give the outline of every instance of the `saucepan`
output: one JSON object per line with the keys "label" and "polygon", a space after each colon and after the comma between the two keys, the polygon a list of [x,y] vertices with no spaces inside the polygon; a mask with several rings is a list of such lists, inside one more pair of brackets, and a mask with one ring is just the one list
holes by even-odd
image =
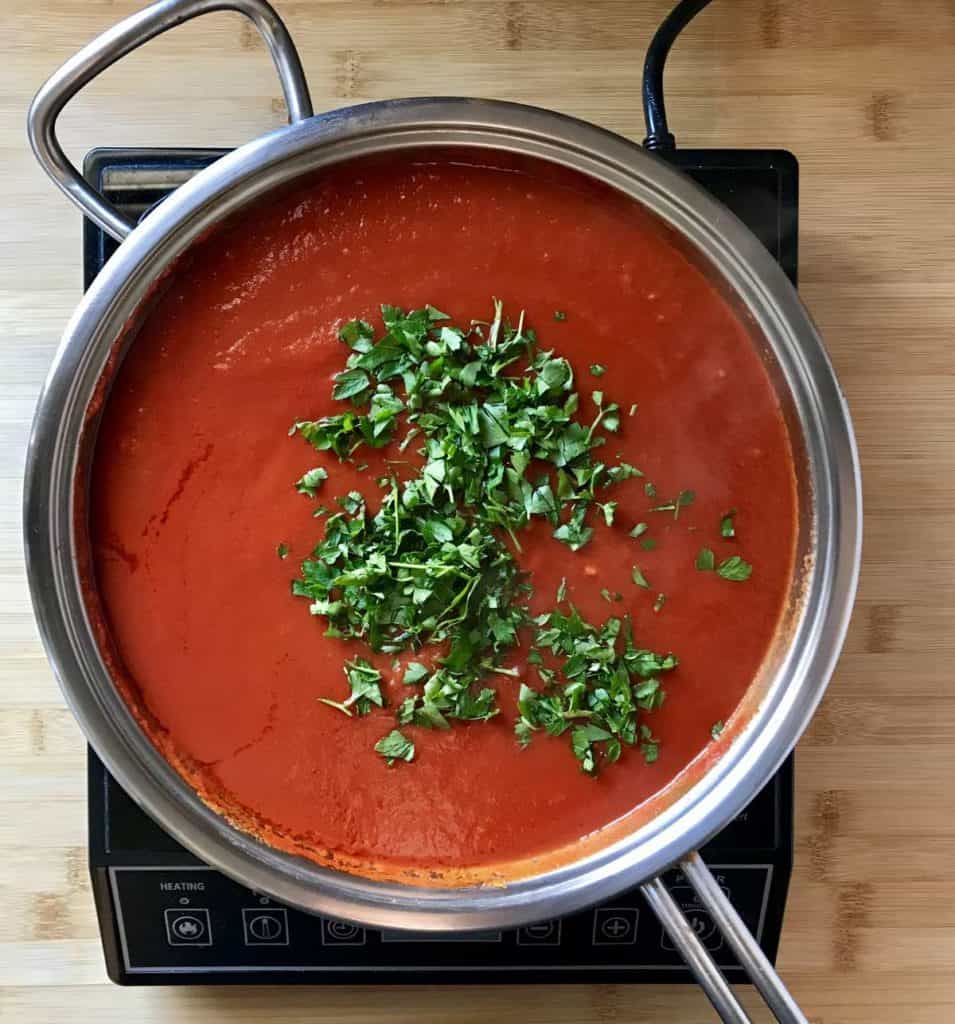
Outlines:
{"label": "saucepan", "polygon": [[[789,754],[821,698],[844,639],[857,580],[861,539],[860,472],[848,410],[821,340],[793,287],[756,238],[724,208],[665,161],[620,136],[555,112],[510,103],[462,98],[415,98],[375,102],[314,116],[299,57],[282,22],[265,0],[161,0],[115,26],[74,56],[40,89],[29,114],[29,132],[37,158],[57,185],[95,222],[122,243],[83,298],[66,329],[38,403],[27,459],[24,516],[29,581],[42,639],[66,697],[93,747],[116,779],[157,822],[202,860],[247,886],[293,906],[370,926],[453,932],[510,927],[561,916],[638,885],[725,1022],[746,1022],[747,1015],[662,881],[663,872],[679,866],[779,1021],[806,1020],[696,851],[746,806]],[[274,849],[235,828],[205,805],[153,747],[129,712],[106,668],[84,601],[81,578],[90,547],[83,512],[90,465],[90,434],[105,392],[152,291],[195,241],[224,221],[295,179],[359,156],[437,147],[470,147],[532,156],[575,170],[625,193],[667,222],[710,269],[765,340],[767,365],[796,445],[799,501],[798,559],[785,632],[778,640],[745,722],[707,771],[654,816],[614,843],[562,866],[497,887],[424,888],[346,875]],[[217,159],[135,225],[81,178],[56,140],[56,118],[71,97],[112,63],[160,33],[203,13],[232,10],[249,18],[265,40],[281,81],[291,123]]]}

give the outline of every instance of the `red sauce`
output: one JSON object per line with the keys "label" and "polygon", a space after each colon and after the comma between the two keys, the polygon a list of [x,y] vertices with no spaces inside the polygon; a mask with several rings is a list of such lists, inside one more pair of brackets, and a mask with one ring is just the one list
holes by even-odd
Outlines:
{"label": "red sauce", "polygon": [[[158,301],[123,364],[107,404],[97,445],[91,496],[91,532],[98,594],[117,658],[155,739],[210,802],[270,841],[359,870],[485,868],[555,851],[625,815],[671,782],[707,746],[713,722],[730,718],[764,660],[792,584],[796,490],[789,438],[751,331],[659,220],[618,194],[538,164],[482,166],[434,153],[423,159],[346,166],[257,209],[197,247]],[[329,468],[325,498],[357,488],[374,500],[381,456],[369,453],[365,473],[319,455],[287,432],[292,421],[341,411],[329,394],[346,352],[335,337],[339,322],[359,315],[375,322],[381,301],[407,307],[431,302],[461,322],[490,315],[494,295],[514,314],[523,307],[544,344],[572,360],[581,392],[600,387],[623,407],[640,406],[605,450],[641,467],[664,500],[689,487],[697,499],[679,518],[649,512],[642,479],[619,485],[617,522],[576,555],[550,538],[548,528],[528,531],[523,566],[533,571],[537,608],[548,608],[562,575],[568,577],[570,597],[591,622],[630,610],[640,644],[679,655],[680,667],[665,678],[668,701],[648,719],[661,742],[659,760],[648,767],[635,749],[595,780],[582,774],[565,738],[539,737],[523,752],[512,735],[517,680],[495,679],[504,713],[491,723],[457,724],[447,733],[410,729],[419,750],[415,762],[388,768],[371,748],[394,724],[392,709],[351,720],[315,699],[347,695],[341,664],[362,646],[326,638],[304,601],[291,599],[288,583],[321,534],[313,503],[296,493],[292,483],[317,463]],[[739,552],[755,567],[748,583],[732,583],[692,567],[704,544],[720,559]],[[659,546],[644,552],[626,531],[642,519]],[[719,539],[719,517],[736,507],[737,541]],[[630,582],[635,563],[653,584],[649,593]],[[622,592],[624,604],[607,605],[600,589]],[[594,361],[608,368],[599,382],[586,369]],[[668,596],[660,613],[651,610],[658,591]],[[285,562],[275,555],[280,541],[291,547]],[[392,685],[393,705],[408,693]]]}

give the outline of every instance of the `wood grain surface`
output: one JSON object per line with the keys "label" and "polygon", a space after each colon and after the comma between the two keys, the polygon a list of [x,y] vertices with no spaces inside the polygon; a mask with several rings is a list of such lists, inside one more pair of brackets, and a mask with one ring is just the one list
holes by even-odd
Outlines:
{"label": "wood grain surface", "polygon": [[[796,864],[779,966],[815,1024],[947,1024],[955,1019],[955,698],[952,686],[955,596],[955,7],[950,0],[717,0],[677,45],[667,74],[671,125],[685,146],[788,147],[801,160],[800,275],[803,295],[819,322],[854,412],[864,468],[867,533],[860,595],[845,654],[822,709],[798,752]],[[19,518],[24,448],[35,398],[64,324],[81,293],[80,217],[42,176],[27,149],[23,122],[29,99],[44,77],[88,40],[136,7],[124,0],[5,0],[0,7],[0,133],[4,243],[0,252],[0,1019],[11,1022],[323,1021],[706,1022],[714,1017],[697,988],[553,987],[119,990],[105,979],[86,870],[84,744],[47,667],[34,627],[22,561]],[[317,110],[374,98],[426,93],[486,95],[553,107],[640,139],[639,77],[643,51],[669,0],[277,0],[301,49]],[[62,118],[62,138],[77,159],[92,145],[235,145],[283,122],[283,104],[263,46],[239,17],[219,14],[183,27],[111,70],[72,104]]]}

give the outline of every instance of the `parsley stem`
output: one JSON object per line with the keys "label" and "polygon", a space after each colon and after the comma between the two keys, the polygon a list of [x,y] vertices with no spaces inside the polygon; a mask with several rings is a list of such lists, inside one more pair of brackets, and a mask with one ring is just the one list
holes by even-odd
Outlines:
{"label": "parsley stem", "polygon": [[401,568],[416,571],[432,571],[443,575],[448,573],[452,573],[462,575],[462,571],[458,567],[442,563],[433,562],[413,563],[395,561],[391,561],[387,564],[393,568]]}
{"label": "parsley stem", "polygon": [[[470,581],[455,597],[448,606],[445,612],[438,621],[438,625],[444,623],[448,613],[454,609],[461,601],[470,596],[471,592],[479,581],[480,577],[476,574]],[[451,620],[455,622],[460,620]]]}
{"label": "parsley stem", "polygon": [[494,665],[486,662],[482,662],[481,667],[490,674],[494,674],[508,676],[515,678],[520,678],[520,672],[515,668],[510,668],[503,666]]}
{"label": "parsley stem", "polygon": [[502,321],[503,307],[503,301],[494,298],[495,315],[489,329],[487,344],[492,349],[497,348],[498,337]]}
{"label": "parsley stem", "polygon": [[518,552],[519,553],[523,553],[523,549],[518,539],[513,530],[509,525],[505,524],[505,528],[513,543]]}
{"label": "parsley stem", "polygon": [[591,441],[594,433],[608,410],[601,409],[591,426],[587,435],[587,439],[588,445]]}
{"label": "parsley stem", "polygon": [[392,494],[394,506],[395,528],[395,542],[394,553],[398,554],[400,543],[400,523],[399,496],[396,481],[392,477]]}

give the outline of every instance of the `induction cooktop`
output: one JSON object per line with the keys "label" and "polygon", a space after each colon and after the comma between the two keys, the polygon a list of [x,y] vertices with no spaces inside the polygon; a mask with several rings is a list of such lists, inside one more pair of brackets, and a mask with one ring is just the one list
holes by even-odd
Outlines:
{"label": "induction cooktop", "polygon": [[[454,936],[365,929],[351,923],[309,915],[240,886],[195,858],[162,830],[127,796],[91,750],[89,756],[89,857],[100,930],[109,977],[122,984],[473,982],[690,982],[692,977],[637,889],[564,919],[539,922],[516,930],[473,932]],[[703,857],[770,959],[776,959],[791,870],[793,842],[792,757],[745,810],[705,847]],[[680,150],[666,156],[722,201],[755,232],[795,284],[797,260],[798,164],[789,152],[761,150]],[[86,177],[127,215],[140,216],[223,151],[179,149],[98,149],[89,154],[83,167]],[[691,887],[677,870],[666,877],[668,887],[730,982],[747,979]],[[87,288],[117,245],[89,220],[84,224],[84,275]]]}

